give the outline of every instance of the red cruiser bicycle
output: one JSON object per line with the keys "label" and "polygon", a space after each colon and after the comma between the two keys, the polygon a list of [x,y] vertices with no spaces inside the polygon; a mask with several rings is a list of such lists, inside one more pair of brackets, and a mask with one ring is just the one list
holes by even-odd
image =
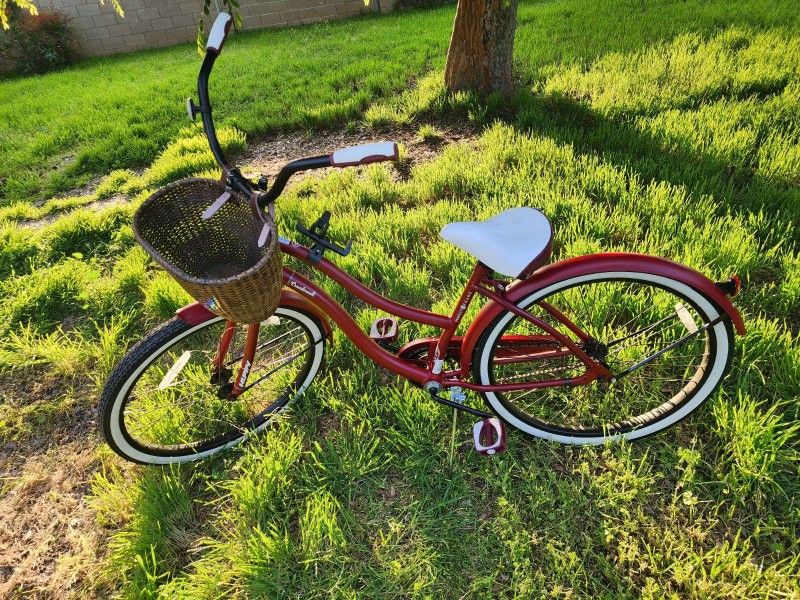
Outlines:
{"label": "red cruiser bicycle", "polygon": [[[735,331],[744,335],[743,320],[728,298],[740,291],[737,277],[718,284],[689,268],[661,258],[631,253],[606,253],[576,257],[548,265],[553,231],[547,217],[531,207],[509,209],[484,222],[446,223],[440,235],[475,258],[477,262],[451,314],[444,315],[406,306],[379,295],[334,265],[323,254],[350,252],[327,239],[328,212],[309,228],[297,228],[314,243],[310,247],[279,237],[280,251],[327,276],[362,301],[393,316],[440,329],[442,334],[394,347],[398,322],[390,317],[376,320],[370,333],[361,330],[349,313],[311,280],[285,266],[280,303],[274,315],[262,323],[240,324],[221,318],[200,303],[189,305],[134,346],[114,369],[101,395],[101,420],[105,438],[118,455],[138,463],[163,464],[201,459],[238,443],[250,432],[261,430],[309,387],[320,370],[333,323],[368,357],[382,367],[421,386],[436,401],[483,418],[474,428],[477,448],[487,454],[502,449],[505,423],[530,435],[568,444],[601,444],[610,440],[641,438],[665,429],[689,415],[719,387],[732,357]],[[225,171],[227,188],[256,198],[260,209],[272,208],[293,172],[309,169],[358,165],[397,158],[397,146],[390,142],[347,148],[326,155],[293,161],[281,170],[271,187],[251,183],[226,161],[215,134],[207,88],[209,74],[225,40],[231,18],[223,12],[214,23],[198,80],[199,108],[189,102],[190,115],[200,112],[212,152]],[[461,336],[455,334],[476,295],[486,302]],[[466,404],[464,389],[483,397],[491,413]]]}

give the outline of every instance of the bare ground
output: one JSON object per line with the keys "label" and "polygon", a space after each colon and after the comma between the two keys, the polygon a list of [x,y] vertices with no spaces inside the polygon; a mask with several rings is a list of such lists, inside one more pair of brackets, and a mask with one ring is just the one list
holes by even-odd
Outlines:
{"label": "bare ground", "polygon": [[94,516],[86,501],[91,477],[99,465],[96,451],[98,440],[94,430],[94,409],[79,406],[62,422],[24,441],[7,443],[0,448],[0,470],[2,477],[0,492],[0,598],[28,597],[35,598],[88,597],[83,584],[92,573],[101,555],[101,533],[97,528]]}
{"label": "bare ground", "polygon": [[[274,177],[286,162],[300,158],[328,154],[337,149],[349,146],[387,140],[399,142],[407,149],[403,162],[396,164],[396,175],[401,178],[407,178],[413,166],[430,160],[451,144],[475,141],[478,132],[470,126],[454,127],[450,125],[439,125],[441,139],[422,140],[413,129],[399,128],[381,132],[364,129],[353,131],[304,132],[282,133],[267,137],[253,143],[243,152],[234,158],[244,174],[253,179],[262,174]],[[99,210],[128,202],[130,198],[122,194],[117,194],[112,197],[92,202],[79,207],[83,209]],[[66,213],[61,211],[38,219],[20,221],[18,225],[37,230],[54,222]],[[92,193],[101,182],[103,178],[94,178],[88,184],[65,193],[65,197]],[[294,182],[310,175],[314,172],[300,172],[293,177]]]}

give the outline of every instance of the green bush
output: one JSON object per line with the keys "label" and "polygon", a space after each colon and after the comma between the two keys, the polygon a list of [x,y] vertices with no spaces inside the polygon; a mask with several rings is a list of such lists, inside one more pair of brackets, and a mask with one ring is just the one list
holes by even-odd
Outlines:
{"label": "green bush", "polygon": [[60,69],[70,64],[76,57],[74,41],[68,25],[69,18],[60,12],[52,11],[42,11],[36,16],[17,9],[11,12],[11,29],[4,31],[0,30],[0,61],[7,62],[13,65],[13,69],[16,73],[26,75],[43,73]]}
{"label": "green bush", "polygon": [[436,6],[446,4],[455,4],[454,0],[398,0],[397,5],[397,9],[405,9],[427,7]]}

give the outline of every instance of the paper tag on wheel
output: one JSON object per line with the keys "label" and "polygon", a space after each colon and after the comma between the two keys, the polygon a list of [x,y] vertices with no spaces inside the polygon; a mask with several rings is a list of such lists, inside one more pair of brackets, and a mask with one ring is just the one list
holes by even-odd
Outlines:
{"label": "paper tag on wheel", "polygon": [[695,333],[698,331],[698,327],[691,314],[687,308],[681,303],[677,303],[675,306],[676,312],[679,318],[684,325],[690,333]]}
{"label": "paper tag on wheel", "polygon": [[169,387],[189,361],[191,357],[191,351],[187,350],[180,356],[164,376],[158,386],[158,390],[163,390]]}

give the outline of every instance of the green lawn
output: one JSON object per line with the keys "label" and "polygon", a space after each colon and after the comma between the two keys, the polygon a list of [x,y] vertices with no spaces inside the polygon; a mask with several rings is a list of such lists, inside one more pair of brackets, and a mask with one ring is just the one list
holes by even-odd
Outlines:
{"label": "green lawn", "polygon": [[[800,16],[792,2],[523,2],[515,52],[520,85],[512,102],[445,96],[438,80],[453,14],[450,8],[233,37],[211,82],[226,148],[235,153],[264,131],[367,123],[375,128],[470,120],[482,130],[477,144],[456,146],[400,179],[385,165],[309,178],[291,187],[279,207],[279,224],[286,232],[330,209],[333,239],[354,239],[353,253],[338,264],[398,300],[445,312],[454,303],[472,265],[436,234],[447,221],[485,217],[516,204],[541,207],[554,223],[556,259],[605,250],[641,251],[683,262],[717,279],[740,273],[748,289],[736,300],[748,324],[724,388],[685,423],[650,440],[607,448],[573,449],[511,434],[509,451],[488,461],[469,451],[469,419],[460,416],[455,459],[449,464],[451,414],[414,389],[378,371],[337,332],[326,369],[281,426],[236,450],[204,463],[180,468],[132,468],[99,446],[102,469],[91,481],[91,502],[102,537],[102,564],[81,568],[92,575],[76,584],[77,595],[183,598],[251,597],[484,598],[800,598],[800,468],[798,442],[800,423],[800,261],[796,223],[800,217]],[[39,440],[96,398],[104,376],[130,344],[186,301],[179,287],[155,268],[133,240],[129,222],[136,203],[164,182],[214,168],[198,129],[185,127],[180,100],[191,92],[198,63],[188,47],[83,63],[69,72],[0,83],[3,201],[0,220],[0,441]],[[331,283],[325,288],[351,309],[365,328],[375,316]],[[93,193],[50,196],[95,175],[104,179]],[[80,206],[119,193],[135,200],[98,211]],[[19,227],[21,219],[55,218],[36,231]],[[19,394],[22,380],[59,394]],[[422,333],[406,322],[403,336]]]}
{"label": "green lawn", "polygon": [[[113,168],[145,167],[185,126],[183,100],[194,93],[198,58],[193,44],[175,48],[86,61],[69,71],[0,83],[0,204],[31,202],[72,188],[93,176],[106,174]],[[447,7],[429,11],[298,28],[247,33],[232,38],[211,82],[220,123],[234,125],[249,137],[282,128],[306,128],[339,125],[358,120],[373,99],[402,90],[422,72],[442,66],[452,24],[453,8]],[[762,3],[753,0],[737,2],[735,11],[726,1],[694,3],[663,1],[648,4],[566,1],[523,4],[520,8],[516,53],[520,73],[527,78],[540,78],[540,69],[554,62],[580,63],[610,51],[631,51],[686,31],[709,31],[729,26],[794,28],[799,18],[791,0]]]}

